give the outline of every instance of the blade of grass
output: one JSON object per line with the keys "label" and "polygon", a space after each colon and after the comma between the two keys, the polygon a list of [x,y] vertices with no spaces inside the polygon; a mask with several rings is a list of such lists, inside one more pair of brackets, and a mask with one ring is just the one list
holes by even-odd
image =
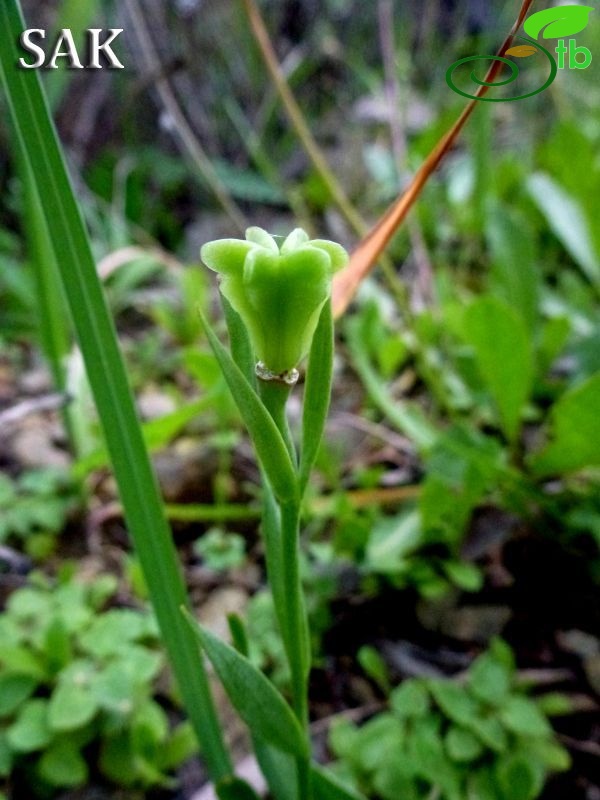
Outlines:
{"label": "blade of grass", "polygon": [[63,159],[57,135],[50,117],[38,74],[30,70],[19,70],[17,43],[25,27],[17,0],[4,0],[0,5],[0,69],[15,130],[37,186],[43,212],[61,273],[61,277],[107,444],[124,508],[127,525],[132,535],[167,649],[189,714],[197,734],[212,778],[217,780],[231,773],[230,760],[225,747],[195,638],[178,609],[187,602],[184,583],[152,468],[144,444],[116,335],[97,274],[88,238]]}
{"label": "blade of grass", "polygon": [[[334,318],[338,318],[345,312],[361,283],[374,267],[387,245],[402,223],[420,195],[427,181],[449,151],[479,102],[471,99],[457,120],[438,142],[415,175],[407,189],[388,209],[362,240],[352,254],[348,265],[334,276],[333,293]],[[497,54],[502,54],[511,44],[531,5],[534,0],[524,0],[517,19],[509,34],[499,49]],[[485,78],[486,83],[492,83],[502,67],[502,62],[494,61]],[[490,88],[483,84],[476,93],[478,97],[484,96]]]}
{"label": "blade of grass", "polygon": [[430,423],[417,404],[392,398],[377,372],[371,364],[360,337],[360,330],[356,320],[349,320],[346,329],[347,344],[350,352],[352,362],[374,404],[380,409],[394,426],[412,440],[421,452],[429,449],[435,440],[437,435],[435,427]]}
{"label": "blade of grass", "polygon": [[49,365],[56,389],[62,392],[66,387],[66,377],[64,360],[70,349],[69,318],[64,296],[58,277],[57,268],[45,221],[33,179],[24,158],[19,158],[19,170],[22,180],[25,218],[24,227],[28,243],[29,257],[36,280],[40,343]]}

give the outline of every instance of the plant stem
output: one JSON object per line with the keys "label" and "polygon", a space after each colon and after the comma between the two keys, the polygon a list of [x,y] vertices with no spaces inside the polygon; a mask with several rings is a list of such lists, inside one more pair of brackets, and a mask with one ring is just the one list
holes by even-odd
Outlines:
{"label": "plant stem", "polygon": [[259,394],[265,406],[271,415],[283,438],[293,463],[295,466],[297,463],[297,458],[296,451],[291,434],[286,412],[286,407],[289,396],[293,387],[282,382],[259,380],[258,385]]}
{"label": "plant stem", "polygon": [[[281,569],[281,582],[285,589],[278,598],[284,607],[278,615],[291,674],[293,708],[310,746],[308,704],[308,680],[310,668],[310,653],[307,617],[300,572],[300,540],[299,533],[300,511],[300,497],[280,505],[280,524],[279,559],[267,558],[267,562],[271,567],[270,572]],[[259,381],[259,393],[283,437],[293,462],[297,463],[296,452],[290,432],[286,412],[286,404],[292,387],[280,383]],[[311,800],[312,795],[310,781],[310,758],[297,758],[298,800]],[[273,585],[273,576],[269,575],[269,582]]]}

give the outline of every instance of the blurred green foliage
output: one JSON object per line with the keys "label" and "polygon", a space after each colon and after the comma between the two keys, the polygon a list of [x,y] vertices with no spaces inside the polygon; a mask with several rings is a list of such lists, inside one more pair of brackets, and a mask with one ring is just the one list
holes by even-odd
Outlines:
{"label": "blurred green foliage", "polygon": [[108,781],[123,787],[174,786],[173,770],[196,750],[195,738],[187,721],[173,728],[170,718],[171,699],[158,684],[164,682],[165,660],[159,645],[158,631],[153,615],[140,609],[107,607],[118,586],[113,575],[103,575],[86,584],[73,578],[73,568],[65,564],[55,585],[40,573],[32,574],[29,585],[14,592],[0,618],[0,777],[12,784],[23,783],[29,796],[50,797],[67,788],[83,786],[96,770]]}
{"label": "blurred green foliage", "polygon": [[[389,693],[388,709],[377,714],[360,727],[342,719],[335,722],[330,732],[330,747],[339,760],[335,765],[339,776],[369,797],[395,800],[399,797],[416,800],[434,795],[445,800],[466,800],[475,796],[480,800],[532,800],[539,795],[548,772],[568,770],[570,763],[568,752],[555,740],[550,724],[535,698],[528,697],[518,683],[512,651],[502,640],[495,640],[487,651],[475,660],[461,682],[440,678],[414,678],[406,680]],[[382,665],[363,656],[363,662],[378,683],[382,684]],[[390,684],[384,672],[384,682]]]}

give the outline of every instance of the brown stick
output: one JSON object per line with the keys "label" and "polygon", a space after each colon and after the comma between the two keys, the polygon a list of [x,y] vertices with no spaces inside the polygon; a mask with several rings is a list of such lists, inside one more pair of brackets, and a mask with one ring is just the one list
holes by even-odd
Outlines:
{"label": "brown stick", "polygon": [[[436,145],[416,174],[408,188],[399,199],[394,202],[355,249],[347,266],[335,276],[333,290],[333,309],[335,317],[340,317],[345,311],[352,300],[360,284],[373,268],[384,249],[401,224],[419,196],[427,181],[451,148],[479,101],[472,99],[467,105],[455,123]],[[534,0],[523,0],[520,12],[509,34],[496,54],[501,56],[512,43]],[[486,82],[492,82],[503,66],[502,62],[494,61],[486,76]],[[489,90],[489,86],[481,86],[476,93],[477,98],[484,96]]]}

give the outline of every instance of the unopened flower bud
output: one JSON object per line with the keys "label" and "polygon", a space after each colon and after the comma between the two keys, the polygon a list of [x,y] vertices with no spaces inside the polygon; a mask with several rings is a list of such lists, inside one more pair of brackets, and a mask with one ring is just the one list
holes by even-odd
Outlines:
{"label": "unopened flower bud", "polygon": [[310,240],[306,232],[299,228],[292,231],[279,247],[274,238],[261,228],[253,227],[246,230],[246,240],[230,239],[215,240],[204,245],[201,251],[201,261],[221,276],[220,290],[245,323],[257,359],[273,374],[283,374],[295,368],[308,351],[324,304],[330,296],[333,274],[347,262],[347,253],[340,245],[326,240]]}

